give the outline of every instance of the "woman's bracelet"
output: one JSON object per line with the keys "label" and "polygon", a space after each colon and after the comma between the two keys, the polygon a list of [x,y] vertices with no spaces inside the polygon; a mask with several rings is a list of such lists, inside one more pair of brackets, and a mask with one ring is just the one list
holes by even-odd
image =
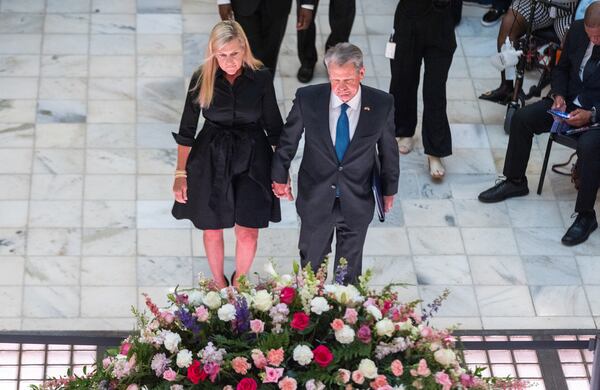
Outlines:
{"label": "woman's bracelet", "polygon": [[175,178],[186,177],[187,177],[187,173],[186,170],[175,170]]}

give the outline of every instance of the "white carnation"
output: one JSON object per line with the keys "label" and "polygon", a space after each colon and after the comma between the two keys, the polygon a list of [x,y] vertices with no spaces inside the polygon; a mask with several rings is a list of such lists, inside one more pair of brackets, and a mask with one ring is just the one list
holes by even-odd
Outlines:
{"label": "white carnation", "polygon": [[163,336],[163,343],[165,347],[169,352],[174,353],[178,351],[178,345],[181,341],[181,337],[177,334],[170,331],[164,331]]}
{"label": "white carnation", "polygon": [[384,318],[376,323],[375,326],[376,332],[378,336],[384,336],[391,337],[393,334],[395,330],[395,326],[393,322],[389,319],[388,318]]}
{"label": "white carnation", "polygon": [[220,307],[222,302],[221,300],[221,296],[217,293],[213,291],[209,291],[206,295],[203,300],[203,303],[211,309],[213,310],[218,308]]}
{"label": "white carnation", "polygon": [[335,300],[340,303],[344,305],[353,307],[360,303],[364,301],[364,297],[361,296],[359,291],[352,285],[328,285],[324,287],[326,291],[333,294]]}
{"label": "white carnation", "polygon": [[186,349],[182,349],[177,355],[176,360],[176,365],[181,368],[185,368],[189,367],[192,363],[193,361],[193,357],[192,352]]}
{"label": "white carnation", "polygon": [[367,313],[368,313],[377,321],[381,320],[382,318],[382,314],[380,310],[374,305],[369,305],[366,309]]}
{"label": "white carnation", "polygon": [[270,293],[265,290],[259,290],[255,295],[253,301],[253,305],[258,311],[266,312],[270,310],[273,304],[272,298]]}
{"label": "white carnation", "polygon": [[378,374],[376,365],[375,364],[372,360],[368,359],[362,359],[359,365],[358,370],[365,378],[372,379],[376,378]]}
{"label": "white carnation", "polygon": [[343,328],[338,331],[335,332],[335,336],[336,340],[342,344],[349,344],[353,342],[355,337],[355,332],[352,328],[347,325],[344,325]]}
{"label": "white carnation", "polygon": [[234,320],[236,316],[236,310],[234,306],[230,304],[226,304],[219,308],[218,313],[217,313],[220,320],[227,322]]}
{"label": "white carnation", "polygon": [[448,366],[453,365],[456,361],[456,356],[455,354],[452,350],[448,349],[440,349],[434,352],[434,359],[443,366]]}
{"label": "white carnation", "polygon": [[304,366],[310,364],[313,358],[313,353],[309,347],[305,345],[299,345],[294,348],[293,353],[293,358],[296,362],[302,366]]}
{"label": "white carnation", "polygon": [[314,314],[320,315],[325,312],[329,311],[330,307],[327,301],[324,297],[316,297],[312,299],[310,303],[311,307],[311,312],[316,313]]}

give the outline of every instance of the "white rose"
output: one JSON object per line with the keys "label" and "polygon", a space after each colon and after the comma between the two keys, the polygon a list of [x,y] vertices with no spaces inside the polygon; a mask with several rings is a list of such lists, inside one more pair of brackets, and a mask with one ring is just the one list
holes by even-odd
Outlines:
{"label": "white rose", "polygon": [[176,360],[176,365],[181,368],[186,368],[190,366],[192,364],[193,358],[192,352],[186,349],[182,349],[177,355]]}
{"label": "white rose", "polygon": [[236,316],[236,310],[234,306],[230,304],[226,304],[219,308],[218,313],[217,313],[220,320],[223,321],[228,322],[234,320]]}
{"label": "white rose", "polygon": [[393,322],[389,319],[388,318],[384,318],[376,323],[375,326],[376,332],[378,336],[384,336],[391,337],[393,334],[395,330],[395,326]]}
{"label": "white rose", "polygon": [[320,315],[324,312],[328,312],[330,308],[329,305],[327,301],[324,297],[316,297],[311,300],[310,306],[311,304],[311,312],[316,313],[314,314]]}
{"label": "white rose", "polygon": [[216,309],[220,307],[222,303],[221,297],[217,292],[211,291],[206,294],[203,301],[208,307],[213,310]]}
{"label": "white rose", "polygon": [[376,378],[378,374],[376,365],[375,364],[372,360],[368,359],[362,359],[359,365],[358,370],[363,376],[367,378],[372,379]]}
{"label": "white rose", "polygon": [[374,305],[369,305],[366,309],[367,313],[369,313],[374,319],[378,321],[382,319],[382,314],[380,310]]}
{"label": "white rose", "polygon": [[299,345],[294,348],[293,353],[293,358],[296,362],[302,366],[304,366],[310,364],[313,358],[313,353],[309,347],[305,345]]}
{"label": "white rose", "polygon": [[178,345],[181,341],[181,337],[177,334],[169,331],[164,331],[163,335],[164,339],[163,343],[165,347],[169,352],[174,353],[178,351]]}
{"label": "white rose", "polygon": [[268,312],[271,308],[273,303],[271,295],[268,291],[264,290],[259,290],[255,295],[253,301],[253,306],[258,310],[264,312]]}
{"label": "white rose", "polygon": [[198,306],[202,304],[203,302],[203,294],[197,290],[193,290],[188,296],[188,300],[190,304],[194,306]]}
{"label": "white rose", "polygon": [[335,336],[336,340],[342,344],[349,344],[353,342],[355,337],[355,332],[352,328],[347,325],[344,325],[343,328],[338,331],[335,332]]}
{"label": "white rose", "polygon": [[[342,304],[349,306],[354,306],[360,303],[365,299],[360,295],[360,292],[352,285],[346,285],[348,286],[340,285],[332,285],[333,288],[329,288],[329,292],[332,292],[336,301]],[[326,291],[328,290],[326,285]]]}
{"label": "white rose", "polygon": [[434,359],[440,364],[444,366],[448,366],[453,365],[456,361],[456,356],[455,354],[452,350],[448,349],[440,349],[434,352]]}
{"label": "white rose", "polygon": [[405,331],[412,332],[414,328],[415,329],[419,330],[418,329],[414,327],[410,319],[406,321],[402,322],[399,323],[399,327],[401,331]]}

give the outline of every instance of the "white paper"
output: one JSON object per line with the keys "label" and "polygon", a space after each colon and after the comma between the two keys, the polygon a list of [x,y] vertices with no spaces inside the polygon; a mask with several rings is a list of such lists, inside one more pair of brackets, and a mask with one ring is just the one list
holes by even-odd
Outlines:
{"label": "white paper", "polygon": [[390,59],[394,59],[395,55],[396,45],[394,42],[388,41],[386,45],[385,52],[385,57],[389,58]]}

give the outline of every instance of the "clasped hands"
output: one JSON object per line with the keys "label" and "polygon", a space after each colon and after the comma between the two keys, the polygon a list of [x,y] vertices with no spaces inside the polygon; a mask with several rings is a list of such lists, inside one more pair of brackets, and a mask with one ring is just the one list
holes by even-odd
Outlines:
{"label": "clasped hands", "polygon": [[272,183],[272,190],[275,196],[280,199],[285,199],[291,201],[295,200],[292,191],[290,178],[287,183],[278,183],[274,181]]}
{"label": "clasped hands", "polygon": [[[591,121],[592,113],[591,111],[578,108],[574,110],[569,113],[569,118],[563,120],[568,124],[574,127],[581,127],[590,123]],[[566,103],[563,97],[559,95],[554,96],[554,102],[551,109],[566,112]]]}

